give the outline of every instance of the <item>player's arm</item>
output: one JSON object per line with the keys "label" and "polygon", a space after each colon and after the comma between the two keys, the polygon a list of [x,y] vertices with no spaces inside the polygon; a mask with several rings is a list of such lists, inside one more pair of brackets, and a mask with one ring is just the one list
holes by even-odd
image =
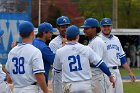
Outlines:
{"label": "player's arm", "polygon": [[2,69],[4,73],[5,71],[6,75],[6,81],[10,84],[12,84],[12,80],[9,74],[9,73],[5,67],[5,65],[2,65]]}
{"label": "player's arm", "polygon": [[124,66],[125,70],[127,70],[127,72],[128,72],[132,82],[135,82],[136,80],[136,79],[130,68],[126,62],[124,65],[123,63],[123,68]]}
{"label": "player's arm", "polygon": [[42,90],[43,90],[44,93],[49,93],[47,85],[46,85],[44,73],[36,73],[35,75],[37,82]]}
{"label": "player's arm", "polygon": [[44,47],[46,48],[42,48],[44,49],[40,51],[42,51],[42,55],[45,61],[46,59],[47,63],[48,61],[50,65],[52,65],[54,61],[55,55],[51,50],[49,47]]}
{"label": "player's arm", "polygon": [[65,45],[67,41],[67,39],[66,38],[62,38],[62,46],[66,46]]}
{"label": "player's arm", "polygon": [[90,62],[92,62],[95,66],[100,68],[109,78],[111,83],[112,83],[113,89],[115,86],[115,82],[113,76],[112,76],[110,71],[106,64],[102,61],[104,60],[100,60],[102,59],[92,50],[90,50]]}
{"label": "player's arm", "polygon": [[135,82],[136,79],[134,74],[132,72],[126,61],[126,57],[124,56],[120,58],[122,66],[123,66],[128,73],[130,77],[132,82]]}
{"label": "player's arm", "polygon": [[45,73],[43,61],[41,52],[39,51],[41,50],[38,50],[34,53],[32,61],[32,66],[33,74],[35,75],[37,82],[41,88],[44,93],[48,93],[48,89],[47,85],[45,81],[45,78],[44,73]]}
{"label": "player's arm", "polygon": [[62,64],[60,62],[60,58],[61,58],[58,50],[57,49],[56,54],[53,65],[53,72],[60,73],[62,70]]}
{"label": "player's arm", "polygon": [[[120,58],[121,64],[125,69],[126,71],[127,69],[127,73],[128,72],[132,82],[135,82],[136,79],[130,68],[127,63],[125,54],[121,45],[121,42],[120,44]],[[120,42],[120,41],[119,40],[119,42]]]}

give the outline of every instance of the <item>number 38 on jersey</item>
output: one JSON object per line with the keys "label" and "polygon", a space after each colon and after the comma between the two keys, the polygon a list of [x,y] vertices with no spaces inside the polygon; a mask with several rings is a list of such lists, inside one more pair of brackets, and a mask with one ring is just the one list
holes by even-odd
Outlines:
{"label": "number 38 on jersey", "polygon": [[12,62],[14,62],[13,74],[24,74],[25,73],[24,64],[24,57],[18,57],[20,58],[14,57],[12,58]]}

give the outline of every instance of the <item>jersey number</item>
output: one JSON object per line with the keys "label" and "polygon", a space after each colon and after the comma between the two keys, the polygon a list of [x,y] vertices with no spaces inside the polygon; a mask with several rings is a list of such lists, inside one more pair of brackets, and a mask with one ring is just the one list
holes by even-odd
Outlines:
{"label": "jersey number", "polygon": [[119,59],[120,57],[120,53],[116,53],[116,58]]}
{"label": "jersey number", "polygon": [[80,61],[80,56],[78,55],[76,56],[69,56],[68,58],[70,70],[70,72],[82,70],[81,64]]}
{"label": "jersey number", "polygon": [[24,66],[24,57],[16,58],[18,57],[13,57],[12,60],[13,63],[14,61],[14,66],[15,68],[13,70],[13,74],[24,74],[25,73]]}

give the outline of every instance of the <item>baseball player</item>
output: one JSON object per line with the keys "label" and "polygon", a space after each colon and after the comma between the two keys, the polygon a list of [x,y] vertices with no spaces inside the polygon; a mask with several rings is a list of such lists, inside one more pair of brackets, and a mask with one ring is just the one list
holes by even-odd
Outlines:
{"label": "baseball player", "polygon": [[[2,64],[0,62],[0,93],[11,93],[11,90],[7,82],[6,81],[6,73],[4,73],[4,71],[2,69]],[[2,34],[3,36],[4,32],[1,28],[0,31],[0,39],[2,39]]]}
{"label": "baseball player", "polygon": [[10,51],[8,55],[8,59],[5,68],[6,66],[7,73],[9,73],[9,74],[12,79],[14,87],[13,89],[13,93],[48,93],[48,89],[45,80],[44,71],[45,73],[42,57],[42,55],[39,49],[38,49],[32,45],[32,41],[34,37],[34,28],[33,24],[27,21],[25,21],[19,25],[19,35],[20,35],[22,39],[22,43],[21,43],[16,46]]}
{"label": "baseball player", "polygon": [[[56,25],[57,23],[57,28],[59,31],[60,35],[59,35],[52,40],[49,44],[49,46],[53,52],[54,53],[56,53],[56,50],[62,47],[66,40],[65,36],[65,32],[68,26],[70,26],[70,22],[69,18],[65,16],[60,16],[62,17],[57,18]],[[62,82],[61,77],[61,73],[57,73],[52,70],[53,76],[52,84],[53,86],[52,85],[53,89],[53,93],[62,93],[62,88],[61,84]]]}
{"label": "baseball player", "polygon": [[109,70],[103,61],[90,47],[82,45],[83,44],[78,43],[79,37],[80,32],[78,27],[73,25],[69,27],[68,28],[66,31],[66,37],[68,41],[65,46],[61,48],[56,51],[56,54],[53,66],[55,71],[57,72],[61,72],[62,70],[62,75],[63,89],[64,93],[93,93],[91,87],[91,72],[89,63],[94,64],[96,68],[97,67],[101,68],[109,77],[110,75],[111,82],[114,82],[110,72]]}
{"label": "baseball player", "polygon": [[46,42],[45,44],[46,40],[51,40],[52,34],[52,32],[56,32],[55,31],[50,23],[45,22],[41,24],[40,24],[38,28],[38,32],[35,39],[33,40],[32,44],[41,51],[43,59],[45,69],[45,73],[46,83],[48,84],[49,71],[52,64],[53,64],[55,55],[51,50],[46,44]]}
{"label": "baseball player", "polygon": [[[93,18],[87,18],[84,23],[83,26],[80,26],[84,28],[84,32],[87,37],[89,38],[89,42],[88,46],[89,46],[104,60],[105,58],[106,49],[104,41],[96,34],[100,32],[100,28],[98,20]],[[93,65],[91,65],[92,77],[92,88],[95,93],[109,93],[109,91],[107,91],[106,86],[106,82],[108,81],[105,81],[106,74],[105,76],[104,73],[98,68],[97,68]]]}
{"label": "baseball player", "polygon": [[121,77],[118,67],[119,69],[120,64],[121,65],[126,69],[129,74],[130,77],[133,82],[135,82],[136,79],[134,75],[131,71],[130,68],[126,62],[126,59],[125,54],[123,50],[120,42],[118,38],[119,37],[117,37],[112,34],[111,35],[112,26],[112,22],[110,18],[103,18],[100,23],[102,32],[100,35],[101,39],[102,38],[106,45],[106,50],[107,48],[106,56],[104,57],[106,57],[105,61],[111,72],[114,76],[115,82],[115,87],[116,88],[112,89],[112,93],[123,93],[123,86]]}

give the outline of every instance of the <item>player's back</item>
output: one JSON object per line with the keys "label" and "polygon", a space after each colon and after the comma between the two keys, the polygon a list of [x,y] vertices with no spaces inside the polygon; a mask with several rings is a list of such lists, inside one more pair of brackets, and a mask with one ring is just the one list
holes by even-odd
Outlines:
{"label": "player's back", "polygon": [[[39,60],[34,58],[37,53],[42,53],[39,50],[32,45],[30,44],[20,44],[18,45],[11,50],[8,55],[8,59],[7,61],[6,68],[8,71],[9,72],[14,84],[14,87],[23,87],[33,84],[35,82],[36,82],[35,76],[33,74],[36,68],[37,69],[38,69],[37,66],[33,65],[36,64],[32,62],[36,62],[34,60],[38,61],[39,62],[43,60]],[[43,57],[41,56],[37,55],[39,56],[37,57]]]}
{"label": "player's back", "polygon": [[60,63],[62,63],[62,81],[65,82],[80,81],[87,80],[91,79],[91,74],[89,62],[89,47],[82,45],[78,43],[72,44],[68,43],[70,44],[67,44],[63,47],[58,50],[58,54],[60,59]]}

